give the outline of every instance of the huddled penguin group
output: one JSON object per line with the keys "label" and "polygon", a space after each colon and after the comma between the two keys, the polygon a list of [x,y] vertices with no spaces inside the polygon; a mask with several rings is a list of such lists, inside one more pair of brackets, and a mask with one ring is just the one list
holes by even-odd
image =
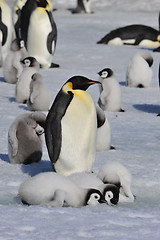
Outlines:
{"label": "huddled penguin group", "polygon": [[[4,78],[7,83],[15,84],[15,101],[19,104],[27,104],[28,108],[32,112],[18,115],[12,123],[8,131],[8,153],[11,164],[29,164],[41,161],[43,150],[42,134],[44,134],[45,142],[53,172],[49,172],[41,173],[29,179],[20,185],[18,194],[23,204],[57,207],[65,206],[78,207],[101,204],[114,205],[125,202],[129,203],[134,202],[135,198],[131,188],[132,182],[132,177],[130,171],[119,162],[108,162],[101,167],[97,173],[93,171],[96,157],[96,152],[105,151],[116,149],[111,143],[111,131],[109,122],[107,118],[108,112],[114,112],[118,113],[125,112],[122,107],[122,96],[120,84],[116,79],[114,71],[106,66],[98,72],[98,81],[86,77],[81,75],[75,75],[66,80],[57,94],[52,105],[50,92],[43,80],[43,76],[41,73],[41,68],[46,69],[60,66],[57,64],[53,63],[53,56],[55,52],[57,40],[57,27],[52,14],[52,5],[50,0],[17,0],[14,6],[13,17],[13,21],[10,22],[11,16],[11,12],[6,4],[5,0],[1,0],[0,5],[0,32],[2,36],[0,40],[1,60]],[[160,46],[160,38],[159,31],[144,25],[129,25],[112,31],[97,43],[114,44],[127,44],[143,46],[156,47]],[[128,64],[126,75],[126,87],[134,87],[145,88],[149,87],[152,79],[152,70],[153,58],[151,54],[147,51],[137,51]],[[90,6],[91,0],[77,0],[77,6],[71,13],[91,13]],[[87,90],[91,85],[97,85],[99,88],[99,97],[96,104]],[[14,33],[14,40],[10,33]],[[47,114],[42,113],[45,110]]]}

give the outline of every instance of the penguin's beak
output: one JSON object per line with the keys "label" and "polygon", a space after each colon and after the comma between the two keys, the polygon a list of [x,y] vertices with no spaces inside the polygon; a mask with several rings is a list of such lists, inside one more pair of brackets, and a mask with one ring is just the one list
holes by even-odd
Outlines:
{"label": "penguin's beak", "polygon": [[101,84],[101,82],[92,80],[91,79],[88,83],[89,85],[96,84]]}
{"label": "penguin's beak", "polygon": [[108,204],[106,200],[104,199],[106,198],[101,197],[103,198],[100,198],[98,202],[102,204],[103,203]]}

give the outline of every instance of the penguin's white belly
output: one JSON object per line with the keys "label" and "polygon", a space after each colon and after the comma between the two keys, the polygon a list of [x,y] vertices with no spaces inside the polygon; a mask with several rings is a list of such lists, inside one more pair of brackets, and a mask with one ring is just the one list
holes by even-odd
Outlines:
{"label": "penguin's white belly", "polygon": [[40,64],[45,65],[50,64],[52,60],[52,55],[48,52],[47,45],[47,39],[48,35],[51,31],[52,30],[50,22],[48,16],[46,12],[41,10],[35,10],[32,15],[30,21],[30,23],[28,31],[28,47],[27,45],[29,55],[35,57]]}
{"label": "penguin's white belly", "polygon": [[4,60],[7,54],[10,49],[10,47],[12,40],[12,32],[13,34],[12,28],[13,30],[12,21],[12,17],[10,8],[6,4],[1,6],[2,10],[2,21],[7,27],[7,38],[6,42],[4,46],[2,46],[2,50],[3,58]]}
{"label": "penguin's white belly", "polygon": [[23,101],[28,99],[30,94],[30,87],[31,77],[35,72],[36,74],[36,70],[35,68],[31,69],[32,68],[28,68],[24,70],[21,75],[16,85],[16,101],[20,103],[24,102]]}
{"label": "penguin's white belly", "polygon": [[[104,109],[102,110],[109,111],[119,111],[121,107],[121,90],[118,84],[119,83],[113,82],[112,81],[110,85],[109,82],[104,88],[101,94],[101,99],[103,106],[104,104]],[[106,87],[106,91],[105,89]]]}
{"label": "penguin's white belly", "polygon": [[66,113],[61,122],[62,130],[62,143],[60,155],[55,167],[57,172],[64,175],[68,175],[75,172],[87,171],[91,171],[92,167],[95,157],[96,131],[96,117],[95,106],[92,99],[88,93],[84,93],[85,97],[74,96],[70,104],[67,109]]}

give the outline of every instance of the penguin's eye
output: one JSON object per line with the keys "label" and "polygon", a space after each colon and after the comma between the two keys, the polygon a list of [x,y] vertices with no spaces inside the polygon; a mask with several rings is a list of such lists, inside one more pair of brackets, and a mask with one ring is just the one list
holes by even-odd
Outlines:
{"label": "penguin's eye", "polygon": [[113,193],[111,191],[107,191],[105,194],[105,198],[106,202],[107,200],[111,200],[113,197]]}
{"label": "penguin's eye", "polygon": [[103,78],[107,78],[108,74],[108,72],[107,71],[103,71],[101,77]]}
{"label": "penguin's eye", "polygon": [[24,41],[22,39],[20,42],[20,48],[24,47]]}
{"label": "penguin's eye", "polygon": [[92,196],[97,200],[101,199],[100,198],[99,194],[95,193],[93,193]]}
{"label": "penguin's eye", "polygon": [[26,67],[30,66],[30,60],[26,59],[24,62],[24,64]]}

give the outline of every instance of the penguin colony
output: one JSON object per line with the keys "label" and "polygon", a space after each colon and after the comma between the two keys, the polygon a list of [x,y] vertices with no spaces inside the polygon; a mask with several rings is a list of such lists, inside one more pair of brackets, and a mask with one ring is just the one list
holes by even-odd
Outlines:
{"label": "penguin colony", "polygon": [[[67,80],[57,94],[51,108],[50,103],[51,97],[48,89],[44,84],[42,75],[40,73],[40,68],[47,68],[59,67],[58,64],[53,63],[52,59],[55,52],[57,37],[57,28],[53,18],[51,1],[43,0],[17,0],[14,6],[13,13],[13,22],[11,10],[5,0],[1,0],[0,3],[0,62],[3,69],[4,78],[7,83],[15,84],[15,98],[17,103],[26,103],[30,111],[47,111],[47,117],[44,113],[36,112],[22,114],[16,117],[12,123],[8,131],[8,155],[12,164],[29,164],[41,161],[43,145],[41,136],[44,132],[46,145],[53,170],[53,172],[42,173],[30,178],[19,186],[19,196],[24,204],[58,207],[62,206],[81,207],[87,205],[97,205],[101,203],[109,205],[115,205],[122,202],[134,202],[135,198],[131,189],[132,179],[129,170],[124,166],[118,162],[108,162],[96,173],[92,172],[95,159],[95,155],[96,151],[104,151],[116,148],[110,145],[111,139],[109,123],[107,119],[106,112],[125,112],[121,107],[121,90],[118,81],[116,81],[113,70],[106,67],[98,72],[99,77],[98,81],[92,80],[82,76],[74,76]],[[112,31],[96,43],[115,44],[127,44],[154,47],[160,46],[160,36],[158,31],[148,26],[142,25],[129,25]],[[152,70],[153,58],[148,51],[138,51],[133,57],[128,65],[126,76],[126,86],[131,87],[139,87],[144,88],[149,87],[152,77]],[[90,0],[77,0],[77,6],[71,13],[91,13],[90,6]],[[99,85],[99,99],[97,104],[94,103],[92,98],[86,90],[93,84]],[[139,72],[139,68],[144,72],[143,77]],[[39,22],[39,27],[37,28],[37,22]]]}

